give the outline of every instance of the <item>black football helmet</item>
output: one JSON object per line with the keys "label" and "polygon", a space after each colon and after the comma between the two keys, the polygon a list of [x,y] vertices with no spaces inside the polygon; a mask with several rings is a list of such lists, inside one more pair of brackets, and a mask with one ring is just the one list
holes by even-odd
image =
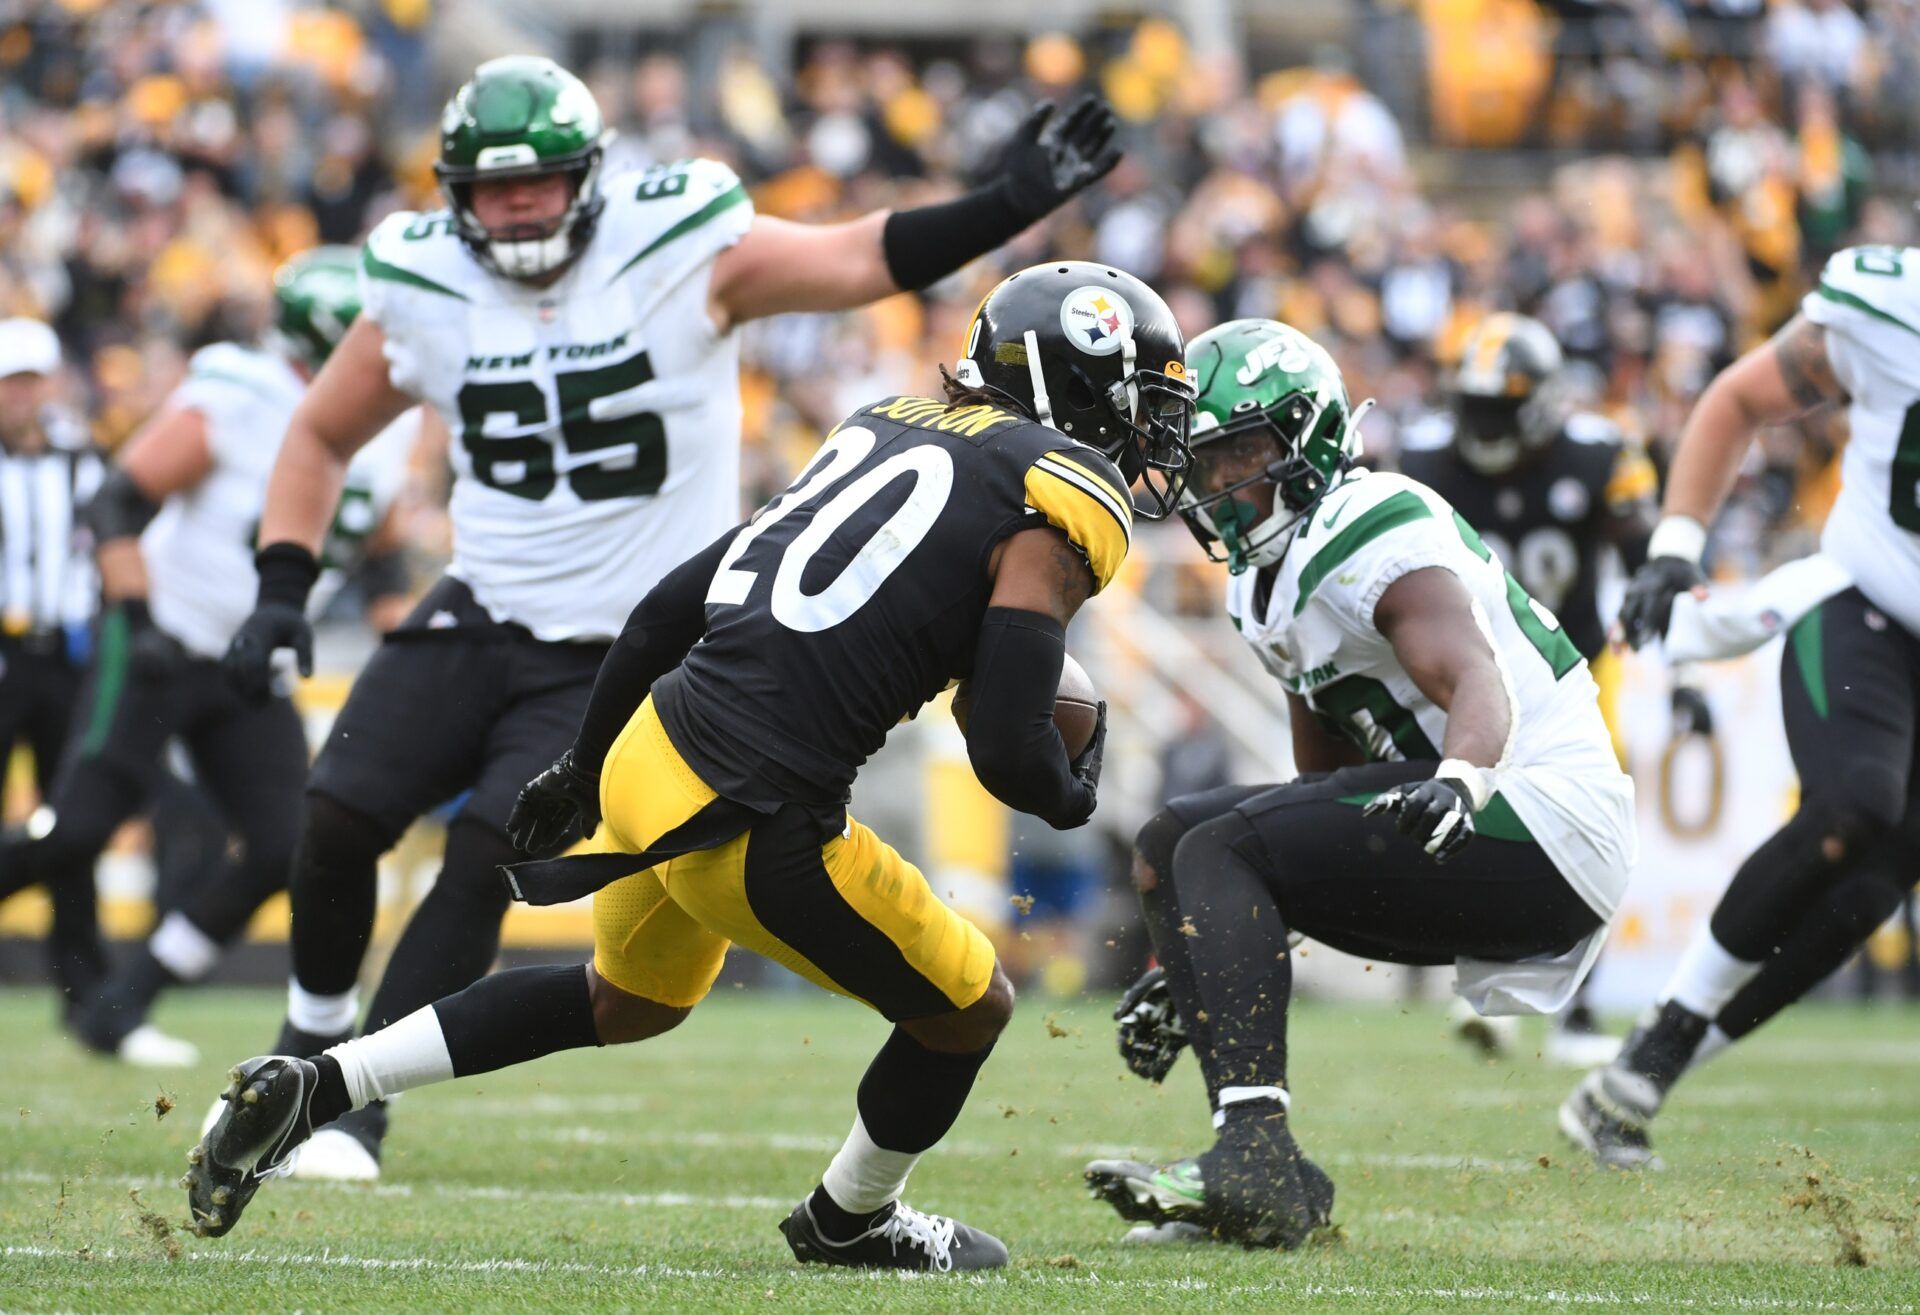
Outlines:
{"label": "black football helmet", "polygon": [[1456,422],[1455,450],[1466,464],[1483,476],[1505,475],[1553,443],[1565,418],[1561,347],[1550,329],[1538,320],[1505,311],[1486,318],[1469,335],[1458,367],[1449,380],[1449,398]]}
{"label": "black football helmet", "polygon": [[984,393],[1104,453],[1140,492],[1135,495],[1137,513],[1149,519],[1163,519],[1174,510],[1190,464],[1188,433],[1196,394],[1184,368],[1184,340],[1169,306],[1141,280],[1099,263],[1066,261],[1034,266],[1006,278],[983,299],[970,325],[955,377],[961,385]]}

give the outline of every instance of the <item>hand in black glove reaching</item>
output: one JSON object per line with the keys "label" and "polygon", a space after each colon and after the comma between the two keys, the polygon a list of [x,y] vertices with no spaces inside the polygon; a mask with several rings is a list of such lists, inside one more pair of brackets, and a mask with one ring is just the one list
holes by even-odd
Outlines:
{"label": "hand in black glove reaching", "polygon": [[1636,571],[1628,585],[1619,616],[1618,629],[1630,647],[1638,649],[1651,640],[1664,636],[1671,617],[1674,599],[1704,582],[1704,576],[1699,566],[1683,556],[1660,556],[1651,558]]}
{"label": "hand in black glove reaching", "polygon": [[591,835],[600,824],[599,775],[576,764],[571,748],[551,766],[523,787],[507,822],[507,835],[515,848],[535,858],[548,858],[560,852],[577,839]]}
{"label": "hand in black glove reaching", "polygon": [[1120,1052],[1128,1070],[1154,1083],[1161,1083],[1190,1039],[1176,1008],[1162,967],[1151,968],[1130,987],[1114,1011]]}
{"label": "hand in black glove reaching", "polygon": [[278,649],[292,648],[302,677],[313,673],[313,632],[304,612],[307,597],[320,569],[312,553],[297,544],[283,542],[270,545],[255,555],[259,584],[256,606],[235,634],[221,663],[229,682],[247,698],[265,699],[273,688],[273,656]]}
{"label": "hand in black glove reaching", "polygon": [[1088,93],[1061,111],[1051,102],[1041,103],[1013,135],[999,163],[1000,187],[1008,203],[1027,223],[1039,219],[1112,170],[1124,152],[1114,141],[1119,124],[1111,108],[1098,97]]}

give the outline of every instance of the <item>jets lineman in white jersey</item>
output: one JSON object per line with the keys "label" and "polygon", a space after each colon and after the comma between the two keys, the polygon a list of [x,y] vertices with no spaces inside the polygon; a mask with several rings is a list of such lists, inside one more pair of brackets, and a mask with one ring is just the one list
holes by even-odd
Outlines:
{"label": "jets lineman in white jersey", "polygon": [[1184,516],[1203,544],[1229,562],[1228,606],[1239,630],[1289,692],[1297,781],[1229,787],[1175,799],[1140,831],[1134,873],[1160,965],[1134,986],[1119,1009],[1122,1054],[1135,1072],[1158,1082],[1189,1041],[1204,1070],[1219,1137],[1210,1151],[1167,1165],[1098,1160],[1087,1169],[1088,1187],[1130,1220],[1193,1225],[1250,1245],[1294,1246],[1331,1216],[1333,1183],[1300,1152],[1288,1128],[1286,1003],[1292,988],[1288,936],[1301,935],[1371,959],[1414,964],[1458,963],[1458,992],[1482,1013],[1553,1012],[1570,997],[1597,954],[1635,856],[1632,785],[1616,762],[1587,667],[1550,612],[1530,598],[1444,499],[1415,480],[1357,470],[1358,431],[1337,366],[1312,340],[1275,321],[1236,320],[1200,336],[1186,350],[1200,398]]}
{"label": "jets lineman in white jersey", "polygon": [[[739,179],[722,163],[700,159],[603,180],[604,125],[586,85],[547,59],[516,57],[487,62],[446,106],[438,170],[448,209],[390,217],[371,235],[361,261],[367,311],[295,417],[273,477],[262,527],[258,603],[228,652],[227,669],[243,688],[260,688],[273,650],[310,643],[300,606],[313,577],[325,503],[351,453],[413,400],[429,401],[453,429],[455,553],[450,571],[362,672],[312,772],[304,840],[292,882],[294,978],[278,1052],[310,1056],[345,1038],[358,1017],[356,984],[373,918],[376,861],[419,813],[463,791],[441,876],[398,944],[367,1020],[381,1027],[475,981],[492,963],[508,895],[497,868],[516,859],[503,826],[521,786],[548,766],[573,737],[601,660],[632,606],[667,572],[738,522],[738,323],[782,311],[843,309],[932,282],[1016,234],[1106,172],[1118,159],[1112,112],[1091,98],[1061,112],[1042,106],[1016,134],[988,185],[948,203],[815,227],[757,216]],[[375,1104],[306,1146],[304,1171],[372,1177],[386,1112]]]}
{"label": "jets lineman in white jersey", "polygon": [[[1626,1168],[1654,1166],[1649,1126],[1680,1077],[1698,1062],[1751,1032],[1837,969],[1898,906],[1920,870],[1920,778],[1914,770],[1920,709],[1920,250],[1862,246],[1836,253],[1797,314],[1771,341],[1741,357],[1705,390],[1680,440],[1648,562],[1630,584],[1620,622],[1636,646],[1657,634],[1693,651],[1757,642],[1768,632],[1787,629],[1780,679],[1783,722],[1803,790],[1795,816],[1748,858],[1614,1063],[1588,1075],[1561,1106],[1561,1129],[1605,1164]],[[1707,531],[1757,426],[1784,424],[1818,407],[1845,404],[1850,433],[1842,464],[1842,483],[1815,558],[1781,571],[1751,591],[1759,617],[1675,602],[1699,581]]]}
{"label": "jets lineman in white jersey", "polygon": [[[91,884],[94,860],[115,828],[144,804],[168,740],[178,738],[228,829],[243,842],[239,859],[197,886],[134,958],[116,971],[70,1019],[81,1041],[99,1051],[147,1063],[191,1063],[191,1048],[168,1043],[143,1024],[154,997],[170,982],[202,976],[263,901],[284,887],[296,832],[307,755],[301,723],[283,692],[253,704],[231,690],[216,662],[246,612],[244,601],[253,585],[252,541],[274,452],[307,380],[358,311],[352,251],[330,247],[298,256],[276,275],[277,327],[267,348],[220,344],[196,353],[187,379],[152,420],[124,446],[87,513],[95,534],[105,605],[96,662],[83,695],[83,713],[51,797],[52,829],[0,856],[8,885],[27,879]],[[354,473],[352,509],[360,538],[397,491],[416,421],[408,418],[372,448]]]}

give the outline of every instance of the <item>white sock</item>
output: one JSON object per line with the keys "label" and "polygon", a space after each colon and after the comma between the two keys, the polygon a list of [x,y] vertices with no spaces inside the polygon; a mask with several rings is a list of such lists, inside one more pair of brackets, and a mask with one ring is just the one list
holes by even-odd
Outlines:
{"label": "white sock", "polygon": [[899,1198],[919,1154],[885,1150],[874,1143],[857,1114],[856,1120],[845,1142],[823,1174],[822,1183],[832,1201],[850,1214],[870,1214]]}
{"label": "white sock", "polygon": [[358,1109],[404,1090],[452,1079],[456,1074],[437,1014],[430,1005],[417,1010],[388,1027],[332,1047],[325,1052],[339,1063],[353,1108]]}
{"label": "white sock", "polygon": [[1242,1087],[1222,1087],[1213,1117],[1213,1127],[1217,1130],[1225,1126],[1227,1106],[1249,1101],[1274,1101],[1280,1104],[1283,1111],[1290,1110],[1290,1093],[1284,1088],[1276,1086]]}
{"label": "white sock", "polygon": [[1740,960],[1727,951],[1715,940],[1709,927],[1703,925],[1694,935],[1675,970],[1662,997],[1678,1004],[1701,1017],[1712,1020],[1738,992],[1759,973],[1761,965]]}
{"label": "white sock", "polygon": [[340,995],[319,995],[304,990],[296,979],[290,978],[288,996],[288,1022],[302,1031],[322,1036],[351,1032],[358,1016],[358,995],[357,986]]}
{"label": "white sock", "polygon": [[178,910],[168,913],[149,939],[148,948],[153,957],[175,977],[183,981],[195,981],[203,976],[214,966],[219,954],[219,947]]}

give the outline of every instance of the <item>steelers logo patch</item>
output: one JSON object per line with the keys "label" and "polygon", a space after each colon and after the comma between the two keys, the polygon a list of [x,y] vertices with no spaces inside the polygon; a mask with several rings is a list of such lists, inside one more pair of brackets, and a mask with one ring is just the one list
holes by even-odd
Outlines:
{"label": "steelers logo patch", "polygon": [[1131,337],[1134,326],[1134,316],[1130,305],[1113,290],[1097,286],[1084,286],[1073,291],[1062,301],[1060,315],[1062,328],[1068,341],[1080,350],[1091,355],[1106,356],[1119,351],[1123,339]]}

